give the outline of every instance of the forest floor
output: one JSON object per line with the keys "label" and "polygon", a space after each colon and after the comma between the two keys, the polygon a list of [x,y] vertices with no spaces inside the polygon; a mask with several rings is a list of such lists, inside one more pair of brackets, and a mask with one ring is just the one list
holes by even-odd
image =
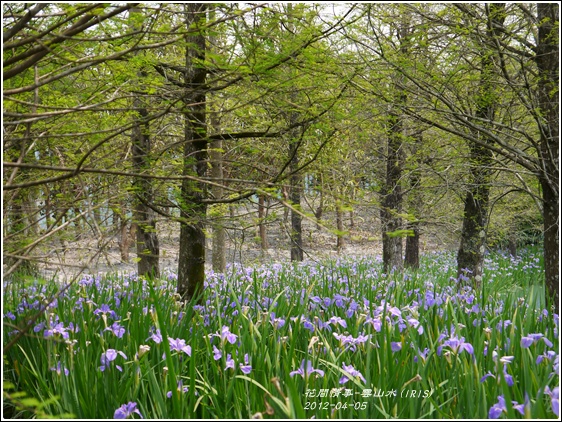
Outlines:
{"label": "forest floor", "polygon": [[[128,262],[123,261],[119,247],[119,236],[114,233],[96,238],[90,230],[90,234],[82,234],[79,240],[69,240],[53,242],[43,251],[45,259],[49,263],[40,265],[41,274],[48,278],[55,277],[61,281],[69,280],[78,273],[100,274],[111,273],[130,273],[136,271],[136,256],[134,242],[131,242]],[[372,210],[358,209],[352,215],[348,213],[344,216],[344,225],[346,232],[343,247],[338,251],[336,246],[337,238],[335,234],[325,228],[318,228],[314,220],[304,219],[302,223],[304,257],[304,261],[316,261],[331,258],[361,256],[382,256],[382,246],[378,213]],[[231,223],[226,231],[226,262],[252,266],[264,264],[286,262],[290,260],[290,246],[289,239],[290,217],[285,221],[282,211],[266,225],[268,249],[262,250],[257,226],[251,222],[257,219],[257,208],[249,205],[237,209],[236,213],[245,217],[236,221],[236,227]],[[157,226],[160,249],[160,269],[162,273],[177,272],[179,248],[179,223],[160,221]],[[420,253],[441,250],[448,250],[455,247],[452,235],[422,233],[420,241]],[[335,226],[335,213],[325,212],[322,223],[331,228]],[[208,238],[207,243],[206,267],[211,270],[212,254],[212,239]]]}

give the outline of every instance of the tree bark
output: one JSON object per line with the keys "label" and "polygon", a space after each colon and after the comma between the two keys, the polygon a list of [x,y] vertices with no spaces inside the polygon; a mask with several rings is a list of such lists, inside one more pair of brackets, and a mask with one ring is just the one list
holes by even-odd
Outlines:
{"label": "tree bark", "polygon": [[[215,273],[224,273],[226,269],[226,233],[224,224],[226,213],[226,205],[218,204],[218,212],[213,214],[212,230],[213,234],[212,241],[212,268]],[[211,187],[213,197],[217,199],[222,199],[224,195],[224,188],[223,190],[224,178],[223,139],[219,138],[211,141],[211,148],[209,155],[211,162],[211,176],[217,184]],[[211,128],[214,133],[219,133],[220,129],[219,111],[219,107],[214,104],[218,100],[218,96],[211,99],[209,107],[210,112],[209,121]],[[210,46],[216,46],[219,41],[217,36],[210,36]],[[209,10],[209,21],[215,21],[215,10]],[[214,50],[215,53],[219,54],[218,50]]]}
{"label": "tree bark", "polygon": [[420,237],[419,232],[419,224],[416,220],[416,222],[409,222],[406,227],[409,230],[413,231],[413,235],[406,237],[405,261],[405,266],[412,269],[419,269],[419,241]]}
{"label": "tree bark", "polygon": [[[187,44],[184,80],[188,88],[183,98],[184,104],[184,164],[183,175],[202,177],[206,175],[208,156],[206,130],[206,95],[203,87],[206,76],[206,70],[195,66],[194,60],[204,60],[206,44],[203,30],[189,34],[186,38]],[[203,289],[205,274],[205,237],[204,228],[206,213],[206,204],[202,201],[205,196],[205,184],[186,179],[182,182],[181,191],[181,206],[180,213],[181,217],[177,292],[184,301],[188,301],[194,298],[198,298]],[[206,20],[205,16],[207,5],[203,3],[189,3],[185,5],[186,15],[186,29],[193,30],[192,25],[203,26]]]}
{"label": "tree bark", "polygon": [[388,142],[386,160],[386,177],[382,192],[382,204],[381,215],[384,271],[388,273],[392,270],[400,272],[403,270],[403,251],[402,236],[394,234],[395,232],[402,229],[402,220],[399,215],[402,209],[402,191],[400,183],[402,172],[403,161],[402,154],[402,126],[400,117],[392,110],[389,117]]}
{"label": "tree bark", "polygon": [[[290,145],[290,154],[292,154],[292,158],[290,164],[290,169],[292,173],[290,180],[290,194],[289,196],[292,207],[293,207],[300,211],[301,201],[302,177],[298,171],[299,163],[298,144],[295,138],[292,138]],[[291,261],[300,261],[304,260],[302,233],[302,216],[295,209],[291,209],[291,229],[290,233],[291,253]]]}
{"label": "tree bark", "polygon": [[[139,226],[136,234],[137,262],[138,276],[159,277],[159,242],[156,230],[155,212],[149,206],[153,201],[153,188],[151,178],[135,177],[133,183],[135,195],[134,204],[134,222]],[[133,168],[136,174],[146,173],[152,167],[150,158],[151,144],[148,123],[142,120],[148,117],[148,112],[141,99],[137,95],[133,101],[133,108],[138,112],[137,116],[140,120],[136,120],[133,126],[131,135]]]}
{"label": "tree bark", "polygon": [[265,197],[264,195],[259,195],[258,200],[258,223],[260,242],[262,252],[266,251],[268,248],[267,233],[266,226],[264,221],[266,216]]}
{"label": "tree bark", "polygon": [[474,289],[479,288],[482,278],[483,267],[486,239],[486,229],[489,194],[489,188],[490,172],[488,168],[481,166],[491,165],[491,151],[471,144],[471,153],[470,160],[471,164],[470,177],[471,182],[467,191],[465,201],[460,245],[457,256],[458,277],[462,285],[471,284]]}
{"label": "tree bark", "polygon": [[555,312],[559,313],[559,176],[559,43],[558,39],[559,17],[559,4],[537,3],[538,39],[536,61],[539,71],[538,90],[539,108],[544,120],[540,126],[540,157],[543,164],[543,173],[540,178],[542,190],[544,227],[544,250],[545,282],[548,295]]}
{"label": "tree bark", "polygon": [[[412,269],[419,269],[419,254],[420,226],[418,217],[422,212],[420,208],[423,200],[419,192],[421,180],[419,168],[419,162],[414,162],[414,168],[411,172],[409,184],[409,213],[413,219],[406,224],[406,229],[411,230],[413,234],[406,237],[405,261],[405,266]],[[418,146],[422,144],[423,140],[421,131],[417,131],[413,136],[412,155],[417,158]]]}
{"label": "tree bark", "polygon": [[[474,142],[469,143],[470,153],[469,162],[470,166],[469,183],[465,199],[460,247],[457,256],[457,275],[461,285],[471,285],[475,290],[481,286],[485,249],[486,251],[486,233],[490,186],[492,172],[493,157],[491,149]],[[479,121],[492,122],[495,114],[495,99],[496,91],[494,85],[493,77],[495,70],[491,51],[486,46],[486,40],[482,40],[481,61],[479,91],[476,97],[476,109],[475,116]],[[503,12],[505,5],[495,5],[491,4],[488,13],[488,19],[487,38],[492,40],[495,33],[505,19]],[[487,144],[492,145],[493,141],[480,132],[475,134]]]}
{"label": "tree bark", "polygon": [[[212,267],[214,272],[224,273],[226,266],[226,234],[224,224],[224,212],[225,206],[218,204],[220,211],[213,215],[213,221],[212,226],[213,230],[212,245]],[[209,154],[211,161],[211,174],[214,180],[219,185],[213,185],[212,188],[213,197],[217,199],[222,199],[224,192],[222,185],[224,177],[222,147],[223,149],[223,141],[219,139],[211,142],[211,150]],[[215,112],[212,112],[210,120],[211,125],[215,131],[218,131],[219,127]]]}
{"label": "tree bark", "polygon": [[[154,211],[149,206],[153,201],[153,188],[151,178],[133,177],[133,184],[134,193],[133,222],[137,223],[136,244],[138,261],[137,266],[138,275],[155,278],[159,277],[159,242],[156,230],[156,220]],[[149,114],[141,93],[135,93],[133,99],[133,109],[136,113],[131,132],[132,154],[133,167],[135,174],[149,173],[152,167],[151,158],[151,142],[148,119]],[[141,81],[140,85],[142,86],[142,80],[147,74],[143,71],[139,71],[137,75]],[[131,13],[139,13],[138,8],[132,8]],[[124,257],[129,257],[127,252]],[[125,248],[129,246],[125,243]]]}
{"label": "tree bark", "polygon": [[342,250],[345,243],[343,235],[344,230],[343,217],[344,219],[341,202],[338,198],[336,201],[336,218],[337,240],[336,247],[338,255]]}
{"label": "tree bark", "polygon": [[[384,271],[388,273],[392,270],[402,272],[403,268],[403,245],[401,233],[395,233],[403,228],[400,213],[402,212],[403,198],[401,183],[402,174],[404,163],[403,152],[404,118],[401,114],[401,109],[406,103],[407,99],[405,91],[402,87],[405,82],[403,75],[397,73],[393,88],[394,104],[390,104],[388,120],[386,166],[385,182],[382,188],[382,202],[381,215]],[[406,12],[402,17],[397,34],[399,42],[399,53],[401,57],[407,57],[409,50],[410,26],[410,15]]]}

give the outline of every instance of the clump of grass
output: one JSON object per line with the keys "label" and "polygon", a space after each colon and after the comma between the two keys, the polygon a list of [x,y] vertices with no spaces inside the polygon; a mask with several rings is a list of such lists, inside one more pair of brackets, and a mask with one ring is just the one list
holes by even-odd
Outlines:
{"label": "clump of grass", "polygon": [[464,418],[511,417],[553,418],[557,416],[559,375],[558,317],[545,310],[541,267],[535,251],[528,251],[516,260],[500,255],[489,256],[482,292],[458,288],[453,255],[439,254],[424,257],[421,269],[414,273],[384,275],[379,261],[371,258],[342,259],[315,264],[261,266],[256,268],[230,267],[226,274],[208,273],[203,304],[182,306],[177,300],[174,275],[152,282],[130,275],[86,276],[51,302],[59,287],[51,283],[5,284],[3,344],[7,343],[32,320],[30,331],[5,352],[4,379],[11,381],[13,390],[25,392],[41,404],[41,411],[48,415],[71,414],[79,418],[245,418],[256,417],[295,418]]}

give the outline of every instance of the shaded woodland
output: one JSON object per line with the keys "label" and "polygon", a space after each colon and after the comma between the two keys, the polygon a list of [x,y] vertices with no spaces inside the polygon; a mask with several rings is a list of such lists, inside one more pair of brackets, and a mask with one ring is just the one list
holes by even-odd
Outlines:
{"label": "shaded woodland", "polygon": [[[385,272],[419,266],[420,243],[443,235],[457,250],[458,277],[475,288],[481,284],[483,262],[489,249],[505,248],[516,256],[517,248],[530,243],[543,244],[545,284],[553,306],[559,306],[559,4],[553,3],[406,4],[218,3],[115,4],[17,3],[3,2],[3,276],[5,281],[40,273],[46,265],[74,265],[84,271],[109,248],[117,245],[123,262],[136,262],[138,274],[157,278],[162,272],[159,234],[163,227],[171,228],[178,238],[177,291],[185,299],[197,297],[203,286],[206,265],[221,273],[229,259],[227,242],[256,242],[262,250],[278,247],[288,251],[291,261],[303,261],[312,231],[333,238],[337,252],[344,249],[347,241],[380,244]],[[64,260],[64,251],[88,244],[89,257],[78,262]],[[368,222],[359,239],[350,235],[361,220]],[[268,244],[272,228],[284,234],[280,241]]]}

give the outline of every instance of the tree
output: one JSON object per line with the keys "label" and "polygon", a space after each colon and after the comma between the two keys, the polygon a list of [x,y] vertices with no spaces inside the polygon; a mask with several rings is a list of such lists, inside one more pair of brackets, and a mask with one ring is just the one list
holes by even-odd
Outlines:
{"label": "tree", "polygon": [[[191,32],[186,37],[186,44],[184,78],[184,84],[185,90],[182,96],[184,119],[184,161],[183,176],[205,177],[207,172],[208,152],[207,148],[206,95],[205,86],[207,70],[202,66],[205,60],[206,44],[204,29],[206,18],[207,5],[202,3],[190,3],[185,5],[185,27]],[[202,201],[206,195],[206,188],[205,184],[196,180],[185,178],[182,183],[181,190],[181,213],[178,276],[177,292],[183,300],[190,300],[196,298],[201,294],[205,277],[205,234],[204,229],[207,205]]]}
{"label": "tree", "polygon": [[537,117],[540,133],[539,155],[542,166],[539,178],[543,193],[544,245],[545,277],[547,290],[557,313],[559,309],[559,187],[559,51],[559,4],[549,4],[537,3],[538,39],[534,58],[539,71],[537,83],[539,113]]}
{"label": "tree", "polygon": [[[540,7],[518,4],[506,4],[504,24],[496,19],[491,30],[488,24],[490,14],[485,14],[488,6],[455,4],[454,6],[435,6],[428,10],[412,5],[408,6],[425,19],[428,38],[433,40],[433,48],[429,50],[430,60],[424,69],[418,66],[406,67],[389,56],[383,57],[386,63],[404,75],[409,83],[403,87],[425,105],[405,106],[403,111],[421,122],[469,142],[478,148],[490,150],[495,168],[504,171],[526,171],[536,176],[542,188],[546,285],[552,298],[558,298],[558,237],[559,223],[554,211],[558,209],[558,151],[558,82],[558,6],[549,4]],[[493,78],[501,80],[502,91],[496,97],[495,117],[491,120],[485,117],[482,108],[479,119],[473,111],[475,103],[466,101],[481,83],[480,76],[473,69],[482,69],[481,53],[483,46],[497,59]],[[532,33],[536,29],[538,34],[536,39]]]}
{"label": "tree", "polygon": [[[493,158],[491,149],[486,144],[493,144],[493,140],[484,133],[476,132],[473,136],[479,139],[479,143],[468,141],[470,152],[470,176],[466,194],[460,245],[457,256],[458,275],[459,279],[467,278],[472,281],[473,287],[477,288],[481,285],[486,243],[486,236],[490,183],[490,179],[493,172],[492,167]],[[497,96],[495,85],[494,52],[487,47],[486,40],[482,40],[480,56],[480,79],[478,92],[475,101],[475,119],[480,122],[494,121]],[[498,28],[502,26],[505,19],[504,6],[492,4],[486,9],[488,19],[485,37],[490,38],[497,36]]]}
{"label": "tree", "polygon": [[[133,177],[133,189],[135,197],[134,206],[134,222],[137,226],[136,235],[137,258],[138,256],[137,271],[139,276],[159,277],[159,243],[156,231],[155,213],[150,206],[154,200],[152,180],[141,176],[150,172],[152,167],[151,150],[152,151],[150,129],[148,119],[149,115],[145,101],[146,94],[142,89],[143,79],[147,76],[146,71],[141,69],[137,74],[138,76],[140,89],[133,93],[133,110],[137,113],[134,119],[131,134],[133,169],[138,176]],[[131,10],[131,14],[135,19],[140,12],[137,8]]]}

